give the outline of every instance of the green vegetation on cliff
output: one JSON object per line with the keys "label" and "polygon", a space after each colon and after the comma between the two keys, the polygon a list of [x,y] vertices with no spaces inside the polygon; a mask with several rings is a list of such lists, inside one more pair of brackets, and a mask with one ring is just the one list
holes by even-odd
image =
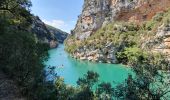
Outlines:
{"label": "green vegetation on cliff", "polygon": [[[114,98],[122,100],[160,100],[169,98],[170,86],[167,79],[169,75],[168,71],[170,67],[169,65],[169,61],[166,60],[164,55],[157,53],[151,52],[152,48],[153,47],[161,42],[163,38],[155,38],[156,33],[158,28],[162,25],[169,25],[170,15],[170,10],[164,13],[158,13],[153,19],[149,21],[143,22],[139,24],[127,22],[114,22],[105,26],[94,32],[91,36],[84,40],[80,40],[76,38],[75,34],[73,34],[69,37],[65,43],[66,47],[66,51],[72,54],[79,52],[85,52],[87,48],[94,50],[101,49],[105,49],[107,45],[105,44],[111,43],[115,47],[117,52],[116,55],[119,63],[127,64],[132,67],[133,72],[135,73],[135,77],[129,76],[127,80],[126,79],[124,83],[118,84],[116,88],[112,88],[109,84],[103,84],[96,86],[101,89],[103,89],[98,91],[98,88],[93,94],[88,97],[92,96],[92,100],[99,99],[109,99]],[[156,39],[151,43],[149,41],[153,39]]]}
{"label": "green vegetation on cliff", "polygon": [[[113,22],[99,29],[95,32],[89,37],[83,40],[80,40],[76,38],[75,34],[73,34],[69,37],[65,43],[66,47],[66,51],[70,53],[71,54],[73,54],[78,51],[82,49],[85,51],[83,51],[84,53],[88,47],[88,49],[92,48],[94,50],[99,50],[104,49],[106,48],[108,43],[112,44],[113,47],[115,47],[115,51],[117,52],[116,56],[118,60],[118,63],[130,64],[128,63],[132,62],[128,60],[133,59],[135,58],[133,57],[140,56],[145,56],[145,54],[149,51],[153,49],[151,48],[158,44],[164,39],[162,38],[155,38],[158,27],[162,25],[168,25],[170,22],[170,10],[166,11],[168,12],[161,12],[157,14],[151,20],[139,23],[125,22]],[[151,44],[150,41],[152,39],[154,40]]]}
{"label": "green vegetation on cliff", "polygon": [[65,32],[52,26],[46,24],[47,29],[50,31],[51,35],[53,35],[55,38],[56,36],[56,38],[59,43],[63,43],[66,38],[67,38],[68,34],[68,33]]}
{"label": "green vegetation on cliff", "polygon": [[[104,100],[102,99],[110,100],[114,99],[135,100],[160,100],[163,98],[168,98],[167,95],[170,91],[170,86],[165,78],[160,74],[159,70],[162,69],[166,70],[169,69],[169,63],[161,55],[148,53],[145,49],[141,49],[141,45],[144,40],[140,38],[150,35],[154,35],[147,32],[150,30],[154,30],[153,26],[158,24],[152,21],[145,24],[147,25],[138,25],[121,22],[117,22],[106,26],[99,30],[90,37],[82,42],[74,38],[74,36],[71,36],[72,42],[71,46],[66,43],[67,47],[66,50],[72,53],[78,48],[85,45],[91,47],[103,49],[106,42],[110,42],[118,49],[117,57],[119,60],[119,62],[127,63],[133,66],[133,70],[136,75],[135,77],[129,76],[127,80],[123,83],[118,85],[117,87],[113,88],[110,83],[102,83],[98,81],[99,75],[96,73],[90,71],[77,81],[77,87],[67,86],[69,85],[64,84],[64,79],[58,77],[52,82],[47,82],[45,78],[44,65],[43,63],[48,57],[48,52],[49,46],[36,40],[34,34],[29,31],[32,22],[31,15],[29,9],[32,3],[28,0],[1,0],[0,3],[0,65],[0,69],[10,78],[15,81],[20,90],[21,94],[25,96],[29,100],[95,100]],[[164,18],[161,20],[157,20],[156,22],[166,20]],[[160,16],[168,16],[170,15],[166,14]],[[96,86],[97,82],[100,84]],[[162,19],[158,17],[157,19]]]}

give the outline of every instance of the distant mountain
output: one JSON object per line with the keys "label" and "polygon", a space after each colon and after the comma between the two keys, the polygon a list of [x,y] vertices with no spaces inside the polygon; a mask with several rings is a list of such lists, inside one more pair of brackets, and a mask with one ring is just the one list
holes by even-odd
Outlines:
{"label": "distant mountain", "polygon": [[49,44],[50,48],[54,48],[58,46],[58,42],[56,37],[51,33],[50,32],[47,28],[44,22],[42,22],[40,18],[37,16],[32,16],[33,23],[32,24],[31,28],[31,32],[35,34],[36,39],[37,37],[37,41],[38,41]]}
{"label": "distant mountain", "polygon": [[52,26],[46,24],[47,29],[48,29],[53,36],[56,37],[56,38],[59,43],[63,43],[66,38],[67,38],[68,34],[68,33],[65,32]]}
{"label": "distant mountain", "polygon": [[54,48],[58,46],[58,43],[63,43],[66,38],[67,38],[68,35],[69,34],[61,30],[56,28],[49,25],[47,25],[42,21],[41,20],[38,16],[32,16],[33,24],[32,22],[31,32],[33,32],[38,41],[49,44],[50,48]]}

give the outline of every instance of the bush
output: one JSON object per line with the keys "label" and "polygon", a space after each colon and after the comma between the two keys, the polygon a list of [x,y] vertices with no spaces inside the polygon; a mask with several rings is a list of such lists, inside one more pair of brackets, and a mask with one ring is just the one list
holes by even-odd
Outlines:
{"label": "bush", "polygon": [[122,52],[118,52],[117,54],[117,58],[120,62],[121,63],[127,64],[130,65],[134,65],[132,64],[138,61],[141,61],[147,58],[147,53],[143,51],[139,48],[135,47],[128,47],[130,48],[125,48]]}

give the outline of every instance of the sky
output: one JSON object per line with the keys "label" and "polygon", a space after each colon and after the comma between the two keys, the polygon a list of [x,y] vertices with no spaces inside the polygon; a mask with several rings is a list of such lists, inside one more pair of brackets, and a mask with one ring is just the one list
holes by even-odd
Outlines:
{"label": "sky", "polygon": [[83,3],[84,0],[31,0],[32,2],[31,13],[32,13],[37,16],[39,16],[41,20],[45,23],[60,29],[69,33],[70,31],[70,30],[74,29],[76,23],[79,15],[81,14]]}

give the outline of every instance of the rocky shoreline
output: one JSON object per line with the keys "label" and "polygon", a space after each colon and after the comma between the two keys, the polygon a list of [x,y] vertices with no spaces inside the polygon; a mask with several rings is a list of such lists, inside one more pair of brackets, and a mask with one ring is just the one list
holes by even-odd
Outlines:
{"label": "rocky shoreline", "polygon": [[73,53],[71,55],[72,57],[78,59],[82,60],[86,60],[96,62],[109,63],[113,63],[113,64],[117,63],[116,54],[117,50],[116,49],[113,45],[112,43],[107,43],[104,48],[100,49],[97,49],[92,47],[88,48],[89,47],[84,46],[78,49]]}
{"label": "rocky shoreline", "polygon": [[[136,47],[143,49],[148,49],[149,51],[158,52],[165,54],[170,58],[170,28],[169,21],[164,21],[161,19],[166,19],[164,13],[167,13],[169,10],[170,1],[166,0],[160,1],[162,0],[85,0],[82,12],[79,16],[77,23],[75,27],[71,32],[71,36],[66,41],[66,46],[67,50],[74,58],[84,60],[92,61],[96,62],[113,63],[118,63],[117,56],[116,58],[116,53],[120,51],[125,47],[126,42],[134,42],[133,39],[138,46]],[[115,25],[115,29],[113,26],[109,26],[103,29],[101,29],[111,23],[115,24],[119,22],[123,24],[127,22],[136,24],[134,25],[129,25],[129,30],[123,25]],[[137,38],[132,38],[137,34],[133,34],[141,27],[143,28],[138,32],[142,36],[136,36]],[[161,27],[155,26],[155,30],[151,28],[160,23],[161,24],[165,23],[168,25],[162,25]],[[97,31],[101,31],[99,33],[97,36]],[[124,40],[124,38],[128,39],[128,41]],[[151,31],[154,34],[150,34]],[[128,36],[130,38],[125,38]],[[114,34],[118,34],[117,36]]]}

